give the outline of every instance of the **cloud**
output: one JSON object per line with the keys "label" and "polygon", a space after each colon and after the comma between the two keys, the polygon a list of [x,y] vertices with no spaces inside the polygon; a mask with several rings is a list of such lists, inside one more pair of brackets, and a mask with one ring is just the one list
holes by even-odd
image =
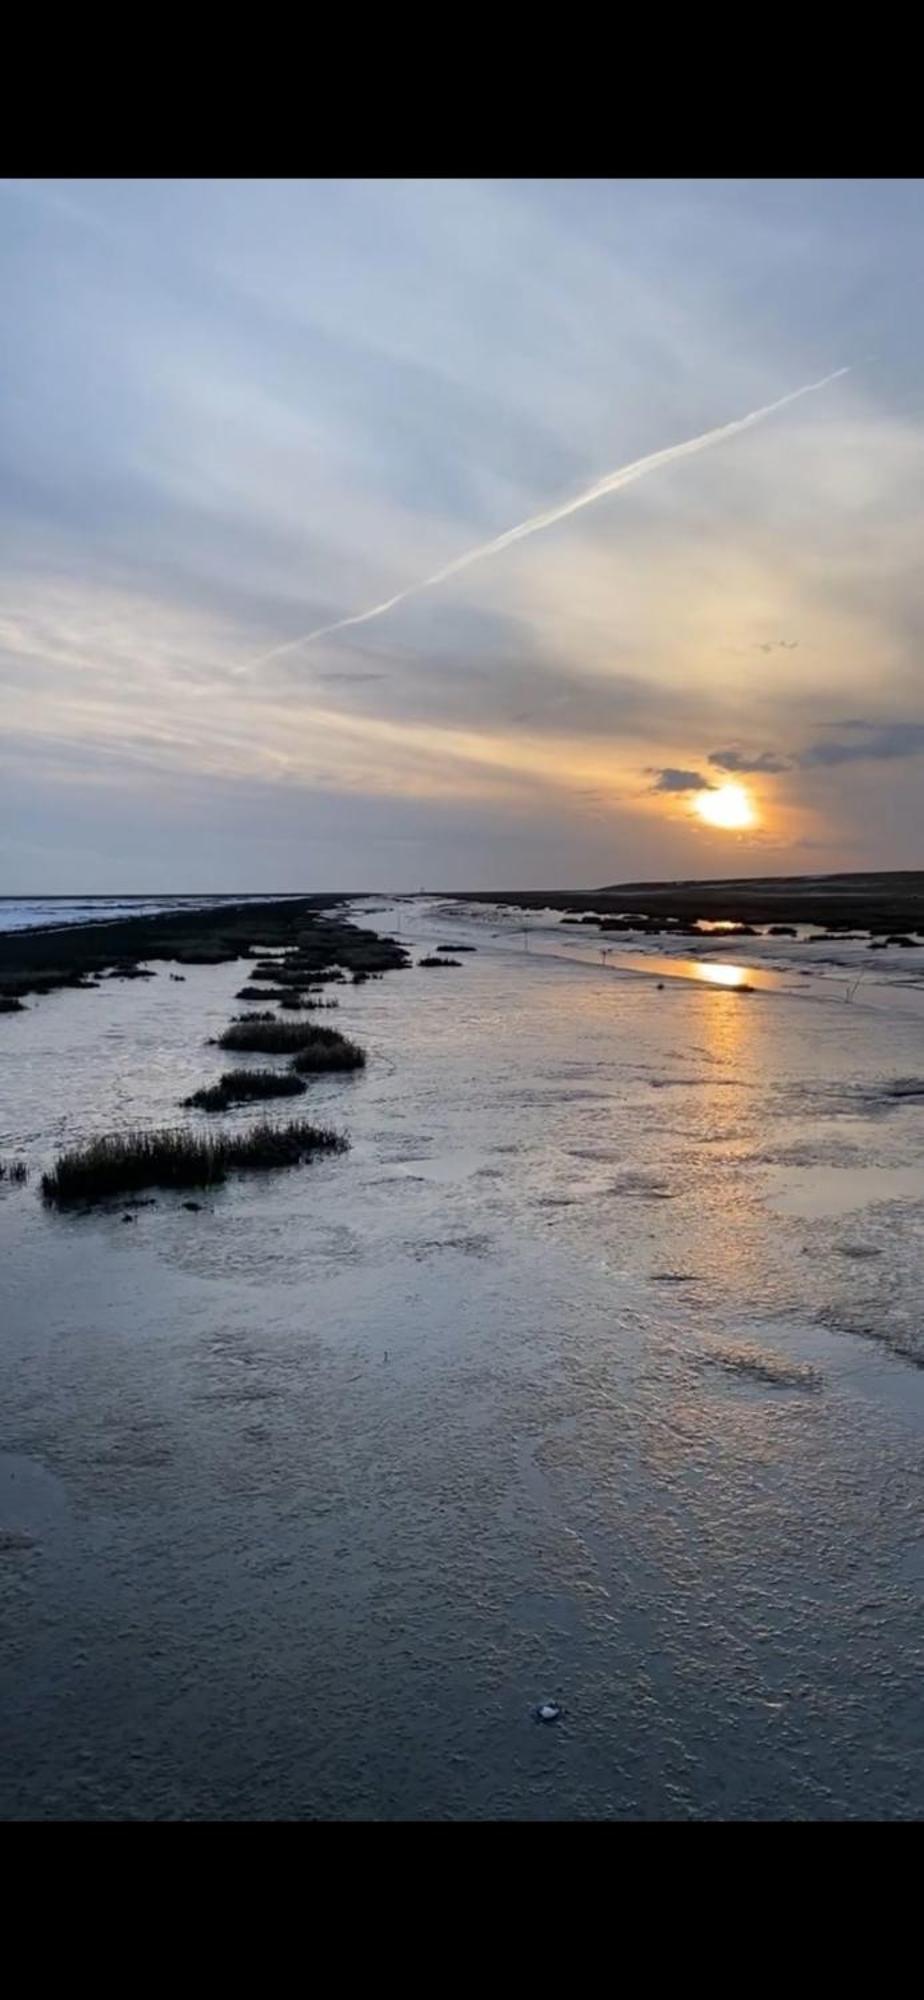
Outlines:
{"label": "cloud", "polygon": [[823,740],[808,745],[799,758],[800,765],[810,767],[832,767],[861,762],[890,762],[924,756],[924,722],[909,721],[875,725],[851,721],[839,726],[852,732],[847,741]]}
{"label": "cloud", "polygon": [[334,669],[315,674],[315,679],[320,683],[340,684],[342,683],[356,685],[379,682],[385,678],[384,674],[380,672],[356,672],[349,670]]}
{"label": "cloud", "polygon": [[772,751],[753,752],[749,753],[733,748],[709,752],[709,762],[726,771],[740,773],[780,773],[790,768],[790,760]]}
{"label": "cloud", "polygon": [[[178,791],[216,828],[212,879],[232,890],[248,875],[246,849],[227,844],[235,800],[253,837],[278,798],[279,842],[260,880],[321,887],[368,880],[370,846],[418,842],[395,876],[511,886],[507,818],[517,815],[517,885],[606,880],[618,872],[684,874],[717,862],[724,837],[699,830],[694,858],[682,787],[705,789],[725,771],[786,768],[772,745],[805,747],[818,781],[775,786],[773,823],[791,849],[811,834],[831,867],[854,846],[857,820],[874,865],[902,864],[921,835],[906,716],[917,720],[924,625],[924,420],[917,387],[924,306],[911,249],[924,235],[913,197],[894,184],[454,182],[109,182],[0,186],[0,705],[0,823],[5,879],[20,887],[21,814],[28,809],[36,851],[56,825],[62,875],[98,791],[98,845],[130,883],[144,849],[153,879],[184,885],[203,855],[171,807]],[[718,449],[672,464],[659,456],[850,356],[889,356]],[[380,618],[235,677],[252,657],[395,597],[499,538],[505,549]],[[508,530],[654,456],[659,473],[562,517],[552,532],[506,544]],[[907,762],[890,748],[867,712],[871,685]]]}
{"label": "cloud", "polygon": [[716,789],[708,778],[694,771],[675,767],[664,767],[657,769],[649,768],[649,774],[656,778],[649,790],[656,793],[681,794]]}

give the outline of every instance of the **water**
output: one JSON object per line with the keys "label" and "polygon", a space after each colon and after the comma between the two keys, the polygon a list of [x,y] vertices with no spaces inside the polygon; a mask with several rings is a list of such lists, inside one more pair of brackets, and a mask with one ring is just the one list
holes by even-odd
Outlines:
{"label": "water", "polygon": [[[160,912],[218,908],[230,898],[214,896],[123,897],[103,896],[78,898],[56,897],[0,897],[0,933],[33,928],[55,928],[106,920],[128,919]],[[273,898],[242,896],[233,900],[240,902],[274,900]]]}
{"label": "water", "polygon": [[[891,1092],[923,1074],[921,994],[878,973],[848,1006],[830,976],[738,940],[748,984],[763,966],[772,982],[747,995],[703,979],[701,963],[641,951],[642,969],[541,926],[526,950],[490,917],[404,905],[369,920],[422,943],[477,942],[457,971],[407,971],[342,993],[337,1023],[369,1047],[366,1073],[312,1084],[310,1104],[352,1134],[352,1152],[293,1173],[232,1182],[192,1214],[167,1195],[148,1208],[63,1217],[45,1212],[34,1187],[0,1187],[0,1239],[5,1297],[0,1365],[0,1811],[11,1817],[913,1817],[924,1798],[924,1727],[921,1720],[924,1190],[924,1099]],[[175,1101],[222,1066],[205,1041],[229,1018],[240,965],[53,995],[0,1022],[0,1157],[42,1166],[65,1138],[175,1116]],[[560,1723],[536,1725],[534,1703],[561,1701]]]}

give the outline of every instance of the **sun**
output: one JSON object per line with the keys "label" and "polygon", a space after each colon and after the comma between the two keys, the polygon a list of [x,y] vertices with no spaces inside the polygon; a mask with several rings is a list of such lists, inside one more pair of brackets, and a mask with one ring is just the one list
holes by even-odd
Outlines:
{"label": "sun", "polygon": [[698,817],[707,825],[726,830],[743,830],[755,825],[757,816],[750,796],[743,786],[733,783],[726,783],[715,789],[703,790],[696,795],[693,801],[693,809]]}

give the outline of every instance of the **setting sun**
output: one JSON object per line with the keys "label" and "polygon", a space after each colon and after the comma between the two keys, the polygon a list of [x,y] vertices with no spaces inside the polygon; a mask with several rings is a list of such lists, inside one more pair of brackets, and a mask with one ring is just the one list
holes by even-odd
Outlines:
{"label": "setting sun", "polygon": [[708,825],[726,830],[737,830],[749,828],[756,823],[756,815],[752,801],[744,787],[734,783],[726,783],[714,790],[704,790],[697,794],[693,802],[693,808],[698,817]]}

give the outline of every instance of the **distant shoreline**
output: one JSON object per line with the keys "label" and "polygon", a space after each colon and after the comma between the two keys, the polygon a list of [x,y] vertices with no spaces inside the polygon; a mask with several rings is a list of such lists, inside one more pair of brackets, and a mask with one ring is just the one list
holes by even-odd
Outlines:
{"label": "distant shoreline", "polygon": [[595,912],[607,916],[635,914],[689,921],[696,919],[748,923],[813,923],[832,929],[857,927],[872,931],[920,931],[924,923],[924,870],[851,873],[826,876],[735,878],[611,884],[596,890],[528,890],[451,892],[454,900],[527,909],[547,908],[579,915]]}

